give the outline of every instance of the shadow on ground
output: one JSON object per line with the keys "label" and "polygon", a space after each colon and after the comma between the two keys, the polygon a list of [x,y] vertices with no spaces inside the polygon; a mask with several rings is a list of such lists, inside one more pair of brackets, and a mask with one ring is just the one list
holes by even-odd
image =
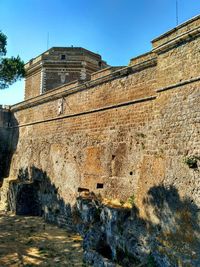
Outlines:
{"label": "shadow on ground", "polygon": [[81,238],[76,234],[46,223],[39,217],[33,217],[15,216],[10,214],[0,213],[0,227],[1,231],[0,236],[0,266],[7,266],[11,267],[18,266],[73,266],[82,266],[82,253]]}
{"label": "shadow on ground", "polygon": [[[177,189],[173,186],[165,186],[161,184],[150,188],[146,196],[143,200],[143,217],[134,203],[132,209],[120,207],[110,206],[103,204],[100,199],[90,192],[88,199],[82,198],[78,198],[78,205],[76,209],[65,202],[59,194],[58,190],[46,173],[32,165],[31,169],[21,169],[18,175],[18,179],[10,183],[9,200],[9,204],[11,211],[21,215],[35,215],[43,216],[45,220],[58,225],[67,229],[79,229],[84,239],[83,244],[87,261],[92,265],[94,261],[91,251],[95,251],[104,257],[108,258],[112,261],[118,262],[125,267],[134,266],[140,262],[148,261],[149,256],[153,262],[159,266],[196,266],[200,266],[200,244],[199,209],[192,199],[188,198],[181,198]],[[21,223],[17,221],[18,227],[22,227],[22,238],[17,241],[13,241],[13,247],[20,247],[22,244],[22,255],[31,254],[24,248],[23,241],[25,237],[27,243],[31,237],[25,235],[26,222],[18,218]],[[11,239],[14,233],[10,234],[11,226],[10,230],[2,230],[0,239],[4,241],[5,235]],[[37,225],[33,226],[33,232],[35,227],[42,231],[43,224],[41,220]],[[60,236],[60,243],[68,242],[67,236],[63,234],[63,238]],[[48,236],[52,241],[56,239],[53,230]],[[56,245],[54,257],[60,250],[64,254],[66,253]],[[3,224],[9,226],[8,218],[2,217]],[[37,253],[38,260],[45,255],[39,250]],[[16,250],[11,253],[18,253]],[[35,220],[40,220],[40,218],[35,218]],[[45,258],[41,258],[45,262]],[[56,266],[55,262],[52,266]],[[39,242],[36,247],[40,245]]]}

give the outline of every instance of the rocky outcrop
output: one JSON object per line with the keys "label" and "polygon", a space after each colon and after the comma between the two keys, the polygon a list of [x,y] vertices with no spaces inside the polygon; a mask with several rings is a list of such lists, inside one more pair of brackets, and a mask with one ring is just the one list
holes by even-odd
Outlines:
{"label": "rocky outcrop", "polygon": [[[163,226],[161,220],[157,225],[140,217],[138,210],[135,206],[131,209],[109,206],[103,204],[96,199],[87,198],[78,198],[77,203],[77,210],[79,214],[80,221],[77,227],[78,231],[83,237],[84,258],[87,263],[93,266],[112,267],[120,265],[125,267],[140,266],[157,266],[161,267],[184,266],[199,266],[200,262],[200,257],[198,249],[199,243],[197,236],[195,241],[191,239],[181,247],[180,237],[182,234],[183,242],[186,236],[183,232],[182,225],[185,222],[176,221],[176,214],[170,218],[170,216]],[[167,206],[164,211],[161,206],[160,212],[163,213],[163,220],[165,220],[164,213],[167,214]],[[171,231],[168,231],[168,238],[167,240],[166,228],[171,225]],[[198,227],[198,223],[191,219],[191,223],[197,223],[192,227]],[[177,204],[175,199],[173,199],[175,205]]]}
{"label": "rocky outcrop", "polygon": [[29,171],[22,171],[17,180],[8,181],[7,185],[8,193],[8,208],[15,213],[23,215],[41,215],[46,220],[62,227],[69,228],[78,231],[83,238],[84,259],[87,264],[97,267],[113,267],[118,266],[127,267],[144,266],[151,267],[158,266],[156,267],[200,266],[200,247],[199,208],[188,198],[181,198],[178,193],[177,189],[173,186],[167,187],[163,185],[155,186],[150,189],[143,201],[146,217],[144,217],[134,202],[134,198],[130,199],[132,207],[128,207],[122,201],[120,205],[105,203],[104,199],[101,199],[93,193],[87,192],[80,193],[75,205],[66,204],[59,195],[55,185],[51,183],[47,175],[38,169],[32,168],[30,177]]}

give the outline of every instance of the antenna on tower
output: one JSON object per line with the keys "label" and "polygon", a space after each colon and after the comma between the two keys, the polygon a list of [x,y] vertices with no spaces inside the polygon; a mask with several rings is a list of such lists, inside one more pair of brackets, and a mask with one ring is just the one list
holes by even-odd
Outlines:
{"label": "antenna on tower", "polygon": [[47,34],[47,51],[49,48],[49,31]]}
{"label": "antenna on tower", "polygon": [[176,0],[176,26],[177,26],[179,22],[178,13],[178,0]]}

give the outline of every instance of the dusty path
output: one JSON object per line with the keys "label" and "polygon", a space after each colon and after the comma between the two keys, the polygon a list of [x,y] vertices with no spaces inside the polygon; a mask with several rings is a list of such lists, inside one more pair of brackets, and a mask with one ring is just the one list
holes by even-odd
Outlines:
{"label": "dusty path", "polygon": [[0,213],[0,267],[7,266],[12,267],[27,266],[25,267],[38,266],[43,266],[62,267],[60,266],[75,267],[84,266],[82,260],[82,255],[81,240],[80,236],[46,223],[40,217],[31,217],[15,216],[10,214]]}

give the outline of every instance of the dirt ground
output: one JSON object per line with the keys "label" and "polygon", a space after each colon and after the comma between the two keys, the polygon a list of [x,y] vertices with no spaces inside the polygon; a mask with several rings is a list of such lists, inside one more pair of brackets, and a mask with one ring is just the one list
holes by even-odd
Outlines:
{"label": "dirt ground", "polygon": [[75,267],[84,266],[82,259],[83,253],[81,245],[81,237],[78,235],[44,222],[42,218],[38,217],[32,217],[16,216],[12,214],[1,213],[0,214],[0,267],[6,266],[13,267],[19,267],[24,266],[28,267],[35,266],[43,266],[62,267],[60,266]]}

